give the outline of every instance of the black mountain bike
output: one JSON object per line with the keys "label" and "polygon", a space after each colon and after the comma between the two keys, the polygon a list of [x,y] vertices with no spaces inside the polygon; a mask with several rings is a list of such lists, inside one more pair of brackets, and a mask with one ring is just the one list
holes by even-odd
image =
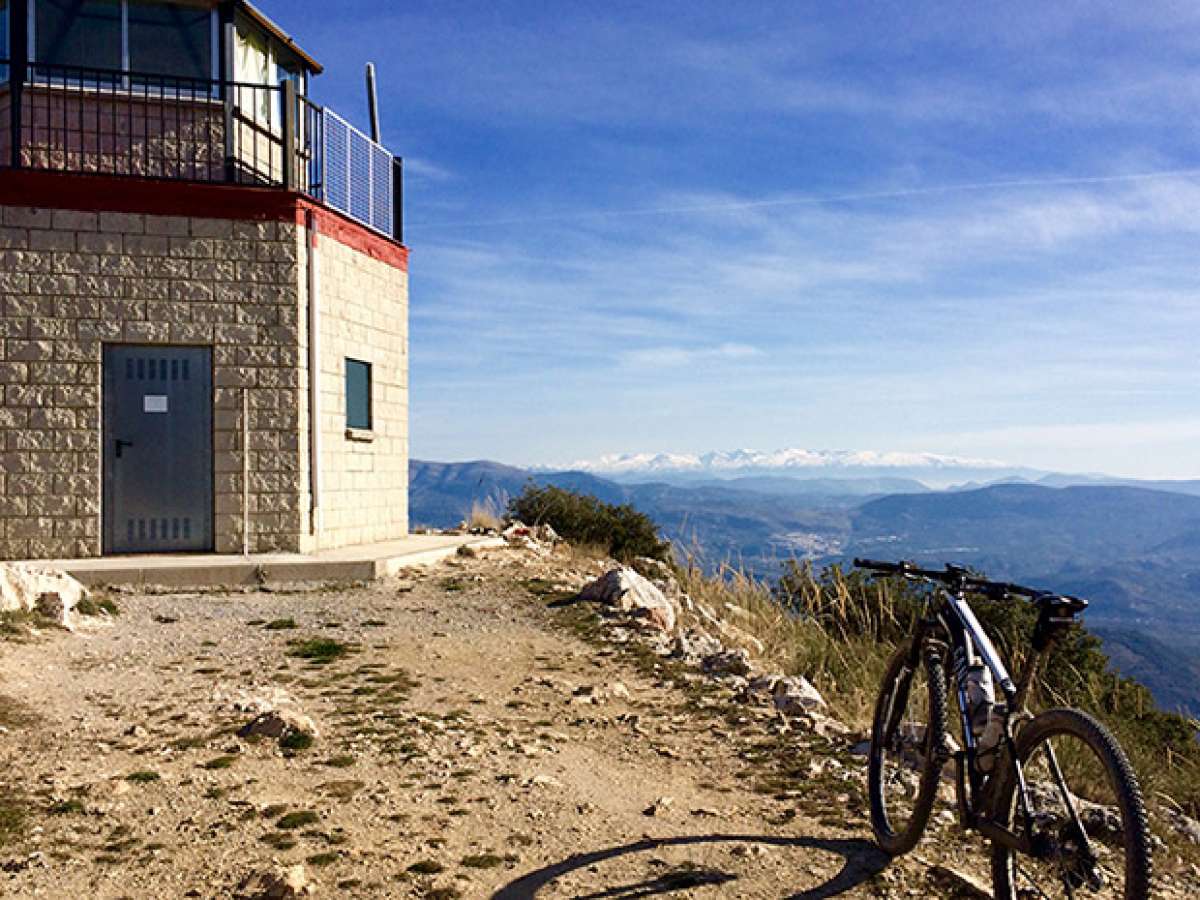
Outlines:
{"label": "black mountain bike", "polygon": [[[953,761],[959,823],[991,840],[993,890],[996,900],[1090,897],[1141,900],[1150,896],[1151,870],[1150,838],[1142,794],[1128,759],[1110,732],[1092,717],[1076,709],[1051,709],[1033,717],[1025,706],[1047,654],[1088,605],[1081,599],[980,578],[957,566],[925,571],[912,564],[855,560],[855,565],[874,574],[923,582],[933,586],[913,635],[899,646],[889,663],[875,710],[869,756],[868,786],[873,830],[881,848],[892,855],[905,854],[917,844],[927,826],[947,762]],[[1015,684],[967,601],[970,594],[1029,599],[1039,611],[1029,662]],[[953,684],[959,715],[955,724],[948,721],[948,684]]]}

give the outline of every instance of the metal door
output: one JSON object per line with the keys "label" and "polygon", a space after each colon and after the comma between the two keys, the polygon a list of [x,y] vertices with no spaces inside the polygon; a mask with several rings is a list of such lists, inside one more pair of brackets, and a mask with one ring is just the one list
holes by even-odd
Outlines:
{"label": "metal door", "polygon": [[104,413],[103,454],[104,548],[107,553],[202,551],[213,549],[212,376],[210,348],[105,346],[103,366]]}

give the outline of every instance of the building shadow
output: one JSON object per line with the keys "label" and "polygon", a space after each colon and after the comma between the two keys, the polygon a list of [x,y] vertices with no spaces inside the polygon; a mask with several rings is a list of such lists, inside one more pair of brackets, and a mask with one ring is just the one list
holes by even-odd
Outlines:
{"label": "building shadow", "polygon": [[[578,854],[525,875],[503,887],[492,895],[492,900],[535,900],[542,889],[566,874],[618,857],[670,847],[725,843],[753,843],[792,848],[804,848],[840,855],[843,861],[842,869],[821,885],[786,896],[785,900],[822,900],[836,897],[872,878],[886,867],[890,858],[873,844],[861,839],[825,839],[768,835],[713,834],[649,839],[586,853]],[[676,870],[641,882],[610,886],[581,896],[576,900],[626,900],[665,895],[707,885],[718,885],[736,880],[736,875],[709,868]]]}

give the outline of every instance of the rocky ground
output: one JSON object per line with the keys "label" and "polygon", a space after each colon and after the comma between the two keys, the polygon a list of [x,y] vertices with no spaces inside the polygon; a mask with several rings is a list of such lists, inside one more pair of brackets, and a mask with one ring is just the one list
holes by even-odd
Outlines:
{"label": "rocky ground", "polygon": [[[972,896],[946,869],[982,880],[985,845],[957,833],[941,809],[926,846],[891,864],[869,843],[862,759],[850,752],[855,736],[792,722],[771,708],[741,705],[722,681],[684,672],[635,644],[605,644],[591,606],[554,604],[603,570],[602,564],[562,552],[550,560],[528,550],[500,549],[369,585],[268,591],[115,595],[120,615],[86,619],[75,635],[54,631],[0,641],[0,896],[121,898],[286,896],[293,890],[331,897],[628,898],[656,896],[783,898]],[[277,710],[290,725],[281,738],[238,733],[263,710]]]}

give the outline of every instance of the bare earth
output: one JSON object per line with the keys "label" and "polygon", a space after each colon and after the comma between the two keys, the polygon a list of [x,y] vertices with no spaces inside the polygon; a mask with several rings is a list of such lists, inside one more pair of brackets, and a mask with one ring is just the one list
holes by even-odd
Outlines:
{"label": "bare earth", "polygon": [[[23,838],[0,849],[0,895],[8,897],[235,897],[244,878],[257,871],[303,863],[319,897],[626,898],[657,896],[775,898],[954,896],[918,854],[890,864],[870,845],[861,785],[862,762],[818,735],[790,732],[786,723],[656,676],[650,664],[580,637],[587,610],[547,608],[544,583],[527,581],[551,571],[529,554],[503,550],[371,585],[284,592],[119,595],[120,616],[87,624],[78,635],[50,632],[29,643],[0,643],[0,704],[15,699],[37,718],[23,721],[8,702],[8,726],[0,732],[0,796],[24,796],[30,804]],[[312,747],[287,753],[274,741],[247,742],[235,732],[253,716],[234,707],[239,698],[269,696],[285,690],[321,730]],[[958,840],[944,823],[934,826],[937,862],[980,876],[985,858],[982,843]],[[352,644],[354,651],[323,667],[287,655],[292,643],[316,637]],[[265,624],[293,618],[295,629],[266,629]]]}

